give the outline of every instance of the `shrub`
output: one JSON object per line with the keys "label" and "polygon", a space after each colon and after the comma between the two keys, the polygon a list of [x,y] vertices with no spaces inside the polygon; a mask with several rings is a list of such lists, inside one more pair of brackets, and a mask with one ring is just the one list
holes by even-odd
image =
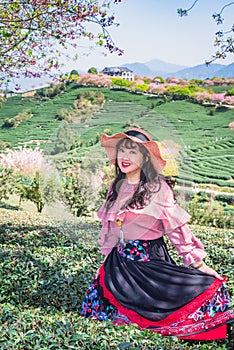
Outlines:
{"label": "shrub", "polygon": [[234,205],[234,196],[222,194],[217,194],[215,197],[216,200],[221,202]]}
{"label": "shrub", "polygon": [[142,83],[144,84],[136,84],[135,89],[135,91],[144,92],[146,92],[148,89],[148,84]]}
{"label": "shrub", "polygon": [[234,96],[234,86],[233,88],[227,91],[226,95],[229,96]]}
{"label": "shrub", "polygon": [[133,84],[133,82],[120,78],[111,78],[112,86],[115,86],[128,88],[132,86]]}
{"label": "shrub", "polygon": [[88,195],[85,183],[84,183],[79,175],[79,174],[72,173],[68,173],[62,178],[63,184],[63,194],[61,198],[64,202],[71,210],[74,215],[79,217],[80,216],[86,216],[89,214],[88,207]]}
{"label": "shrub", "polygon": [[14,118],[7,118],[9,119],[5,119],[2,125],[2,128],[11,128],[16,126],[16,122]]}
{"label": "shrub", "polygon": [[13,169],[11,168],[1,167],[0,165],[0,202],[9,198],[9,193],[10,195],[13,191],[14,176],[13,175]]}
{"label": "shrub", "polygon": [[10,144],[7,142],[0,140],[0,150],[7,150],[5,149],[10,148]]}
{"label": "shrub", "polygon": [[169,86],[166,88],[168,93],[171,93],[179,95],[188,96],[188,97],[193,96],[198,92],[202,92],[204,90],[193,84],[191,84],[187,86],[182,86],[178,85],[174,86]]}
{"label": "shrub", "polygon": [[224,207],[217,202],[210,201],[207,192],[201,192],[195,196],[191,201],[188,206],[188,210],[191,216],[191,222],[195,224],[217,227],[218,228],[232,228],[234,225],[234,220],[232,212],[229,213],[225,211]]}

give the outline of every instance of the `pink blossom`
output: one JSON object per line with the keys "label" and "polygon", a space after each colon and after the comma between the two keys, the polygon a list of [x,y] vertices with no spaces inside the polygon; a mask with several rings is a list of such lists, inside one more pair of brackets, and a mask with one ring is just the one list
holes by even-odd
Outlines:
{"label": "pink blossom", "polygon": [[33,175],[38,171],[39,171],[41,167],[43,162],[43,158],[42,151],[38,149],[21,148],[18,150],[14,150],[16,151],[10,150],[8,153],[4,154],[0,154],[0,166],[6,167],[9,168],[13,168],[15,172],[19,172],[25,175]]}
{"label": "pink blossom", "polygon": [[111,86],[111,80],[109,76],[104,74],[94,74],[88,73],[86,74],[80,75],[78,82],[80,84],[90,86],[107,87]]}
{"label": "pink blossom", "polygon": [[234,106],[234,96],[225,96],[225,97],[222,103],[226,105]]}
{"label": "pink blossom", "polygon": [[140,79],[137,79],[135,82],[136,85],[139,85],[144,84],[144,80]]}
{"label": "pink blossom", "polygon": [[225,81],[223,80],[225,79],[219,78],[218,77],[213,79],[212,79],[214,83],[214,85],[223,85]]}
{"label": "pink blossom", "polygon": [[197,100],[199,102],[206,102],[210,100],[211,96],[207,91],[202,91],[204,92],[197,92],[195,95],[195,100]]}
{"label": "pink blossom", "polygon": [[157,86],[155,83],[151,83],[148,85],[148,89],[150,92],[154,92],[154,91]]}
{"label": "pink blossom", "polygon": [[154,89],[154,92],[160,94],[164,94],[166,92],[166,88],[165,84],[159,84],[161,85],[156,85]]}
{"label": "pink blossom", "polygon": [[178,79],[174,77],[170,77],[166,79],[167,82],[171,84],[171,83],[174,84],[179,84],[179,79]]}
{"label": "pink blossom", "polygon": [[214,86],[214,82],[211,80],[204,80],[204,85],[209,86]]}
{"label": "pink blossom", "polygon": [[212,96],[210,97],[211,101],[218,102],[222,103],[224,100],[225,93],[215,93],[210,95]]}
{"label": "pink blossom", "polygon": [[229,122],[228,128],[232,130],[234,130],[234,121],[230,123]]}
{"label": "pink blossom", "polygon": [[187,80],[183,79],[180,80],[180,85],[183,86],[188,86],[189,84]]}
{"label": "pink blossom", "polygon": [[160,84],[161,83],[161,79],[157,78],[155,80],[154,78],[154,82],[157,84]]}

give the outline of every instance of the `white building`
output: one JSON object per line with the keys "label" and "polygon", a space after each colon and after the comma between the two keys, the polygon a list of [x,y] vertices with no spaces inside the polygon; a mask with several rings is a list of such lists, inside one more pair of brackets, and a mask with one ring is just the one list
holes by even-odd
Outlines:
{"label": "white building", "polygon": [[134,76],[133,71],[129,69],[126,67],[106,67],[100,72],[106,74],[113,77],[117,77],[130,81],[134,81]]}

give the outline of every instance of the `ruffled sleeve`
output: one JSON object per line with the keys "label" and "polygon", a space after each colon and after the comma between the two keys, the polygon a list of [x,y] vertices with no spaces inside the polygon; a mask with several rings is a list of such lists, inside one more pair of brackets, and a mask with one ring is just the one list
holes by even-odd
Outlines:
{"label": "ruffled sleeve", "polygon": [[173,193],[170,188],[168,190],[168,185],[164,184],[164,188],[159,192],[161,192],[158,197],[158,204],[163,205],[163,196],[165,204],[161,216],[165,232],[168,236],[170,240],[175,247],[179,255],[183,258],[183,262],[186,267],[194,263],[201,261],[206,255],[203,244],[201,242],[190,230],[186,223],[190,219],[190,215],[183,209],[179,205],[175,203]]}
{"label": "ruffled sleeve", "polygon": [[206,252],[204,251],[204,247],[200,240],[196,237],[194,235],[190,230],[188,226],[186,224],[180,227],[179,227],[170,233],[168,236],[170,240],[175,247],[178,253],[183,259],[184,266],[188,266],[195,263],[199,262],[206,257]]}
{"label": "ruffled sleeve", "polygon": [[175,247],[179,255],[183,258],[183,262],[185,266],[201,261],[206,255],[203,245],[200,240],[196,237],[194,235],[186,224],[190,218],[189,214],[175,202],[173,193],[170,187],[166,183],[162,183],[160,190],[154,195],[151,202],[148,206],[143,209],[145,214],[152,215],[157,219],[162,221],[164,233],[168,236],[170,240]]}
{"label": "ruffled sleeve", "polygon": [[131,211],[140,214],[144,214],[155,218],[155,220],[160,220],[163,224],[164,229],[164,233],[168,234],[177,228],[183,225],[190,219],[190,215],[183,209],[177,204],[174,198],[173,192],[169,186],[166,182],[162,182],[160,190],[153,195],[149,204],[142,209],[133,210],[135,209],[128,209]]}

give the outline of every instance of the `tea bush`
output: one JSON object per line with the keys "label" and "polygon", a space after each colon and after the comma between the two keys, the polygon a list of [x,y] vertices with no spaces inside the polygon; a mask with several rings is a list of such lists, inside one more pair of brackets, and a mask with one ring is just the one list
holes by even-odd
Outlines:
{"label": "tea bush", "polygon": [[[8,210],[1,208],[0,213],[0,344],[1,350],[37,350],[94,349],[107,350],[122,349],[155,350],[182,349],[189,350],[194,349],[211,350],[224,349],[231,350],[233,335],[230,330],[229,337],[225,340],[205,342],[193,341],[188,342],[179,340],[175,337],[162,337],[154,333],[137,329],[134,325],[128,327],[124,326],[116,327],[107,322],[98,322],[86,319],[79,315],[82,300],[93,275],[103,260],[96,245],[100,223],[94,219],[76,218],[72,222],[62,221],[57,222],[51,218],[36,214],[23,211]],[[233,271],[231,245],[232,234],[231,230],[226,230],[195,226],[191,226],[193,232],[202,239],[208,254],[206,260],[208,264],[229,277],[228,286],[229,290],[233,293]],[[170,252],[174,259],[179,260],[173,248],[170,245]]]}

